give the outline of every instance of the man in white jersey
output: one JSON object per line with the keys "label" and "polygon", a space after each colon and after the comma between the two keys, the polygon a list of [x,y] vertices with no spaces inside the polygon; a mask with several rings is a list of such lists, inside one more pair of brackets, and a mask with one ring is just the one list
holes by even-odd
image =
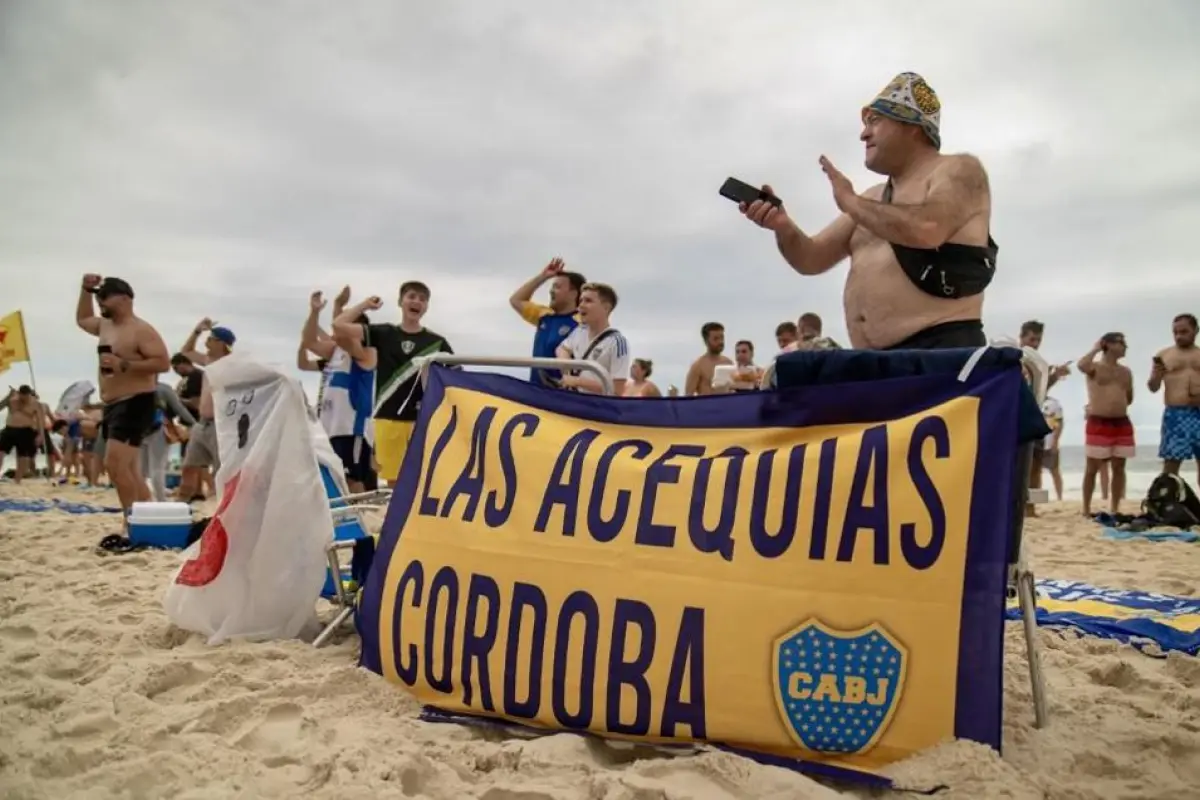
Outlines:
{"label": "man in white jersey", "polygon": [[[615,292],[608,284],[588,283],[581,288],[578,309],[579,324],[557,348],[557,355],[561,358],[593,362],[606,370],[613,380],[613,393],[618,396],[623,395],[631,364],[630,351],[627,340],[620,331],[610,326],[610,315],[619,301]],[[563,375],[560,385],[564,388],[587,393],[602,394],[605,389],[594,375],[584,372],[576,375]]]}
{"label": "man in white jersey", "polygon": [[[319,328],[319,316],[325,305],[321,291],[315,291],[310,298],[310,312],[302,332],[302,347],[326,359],[322,371],[322,385],[318,400],[320,421],[330,439],[331,446],[342,462],[348,487],[352,493],[377,490],[378,484],[377,473],[374,466],[372,413],[374,394],[375,349],[363,346],[357,339],[338,344]],[[335,300],[335,314],[339,314],[349,300],[350,290],[346,286]],[[361,314],[355,321],[363,325],[370,323],[365,314]]]}

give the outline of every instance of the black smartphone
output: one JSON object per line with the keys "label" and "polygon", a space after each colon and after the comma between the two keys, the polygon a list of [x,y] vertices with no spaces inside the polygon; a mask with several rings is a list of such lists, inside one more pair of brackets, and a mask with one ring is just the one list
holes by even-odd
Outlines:
{"label": "black smartphone", "polygon": [[758,188],[730,176],[724,183],[719,190],[720,195],[735,202],[749,204],[759,200],[765,201],[776,207],[781,207],[782,201],[777,197]]}

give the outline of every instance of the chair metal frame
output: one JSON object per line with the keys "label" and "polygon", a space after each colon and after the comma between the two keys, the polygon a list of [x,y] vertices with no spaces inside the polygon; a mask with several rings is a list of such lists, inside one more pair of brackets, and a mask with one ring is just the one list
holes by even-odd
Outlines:
{"label": "chair metal frame", "polygon": [[[341,625],[350,619],[356,608],[356,592],[349,591],[341,577],[343,568],[342,559],[343,552],[352,553],[358,540],[336,540],[326,545],[326,556],[327,566],[333,578],[335,594],[329,601],[339,608],[338,612],[322,629],[311,644],[317,648],[321,647]],[[331,514],[334,527],[346,521],[357,521],[365,533],[367,529],[363,512],[366,508],[386,505],[391,495],[390,489],[373,491],[330,498]]]}
{"label": "chair metal frame", "polygon": [[[1007,587],[1007,596],[1017,598],[1022,620],[1030,678],[1036,729],[1044,728],[1048,722],[1048,705],[1037,630],[1036,607],[1036,583],[1033,569],[1025,551],[1023,538],[1026,508],[1028,504],[1046,502],[1048,496],[1045,490],[1034,490],[1029,487],[1031,469],[1033,461],[1034,443],[1030,442],[1020,446],[1014,469],[1012,506],[1013,511],[1012,550],[1009,560]],[[1049,386],[1049,364],[1035,349],[1021,346],[1009,339],[992,343],[996,347],[1015,347],[1023,352],[1022,363],[1033,376],[1032,389],[1039,406],[1045,401]]]}

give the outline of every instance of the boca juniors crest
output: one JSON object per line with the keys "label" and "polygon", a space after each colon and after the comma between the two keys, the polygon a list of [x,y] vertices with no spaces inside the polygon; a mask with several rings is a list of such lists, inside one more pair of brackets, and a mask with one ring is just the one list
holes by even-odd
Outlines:
{"label": "boca juniors crest", "polygon": [[794,741],[812,751],[841,754],[862,754],[875,746],[889,725],[903,693],[908,654],[903,644],[878,623],[853,631],[837,631],[812,618],[777,639],[774,648],[774,670],[776,703],[781,717]]}

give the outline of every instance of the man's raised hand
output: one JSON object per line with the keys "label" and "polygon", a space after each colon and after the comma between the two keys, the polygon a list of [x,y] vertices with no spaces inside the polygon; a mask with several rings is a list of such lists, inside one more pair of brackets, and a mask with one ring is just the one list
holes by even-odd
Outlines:
{"label": "man's raised hand", "polygon": [[830,183],[835,202],[840,211],[846,212],[849,204],[857,195],[852,184],[846,176],[838,170],[826,156],[822,155],[818,162]]}
{"label": "man's raised hand", "polygon": [[310,311],[319,312],[324,309],[326,305],[326,301],[324,300],[322,291],[316,290],[310,296]]}

